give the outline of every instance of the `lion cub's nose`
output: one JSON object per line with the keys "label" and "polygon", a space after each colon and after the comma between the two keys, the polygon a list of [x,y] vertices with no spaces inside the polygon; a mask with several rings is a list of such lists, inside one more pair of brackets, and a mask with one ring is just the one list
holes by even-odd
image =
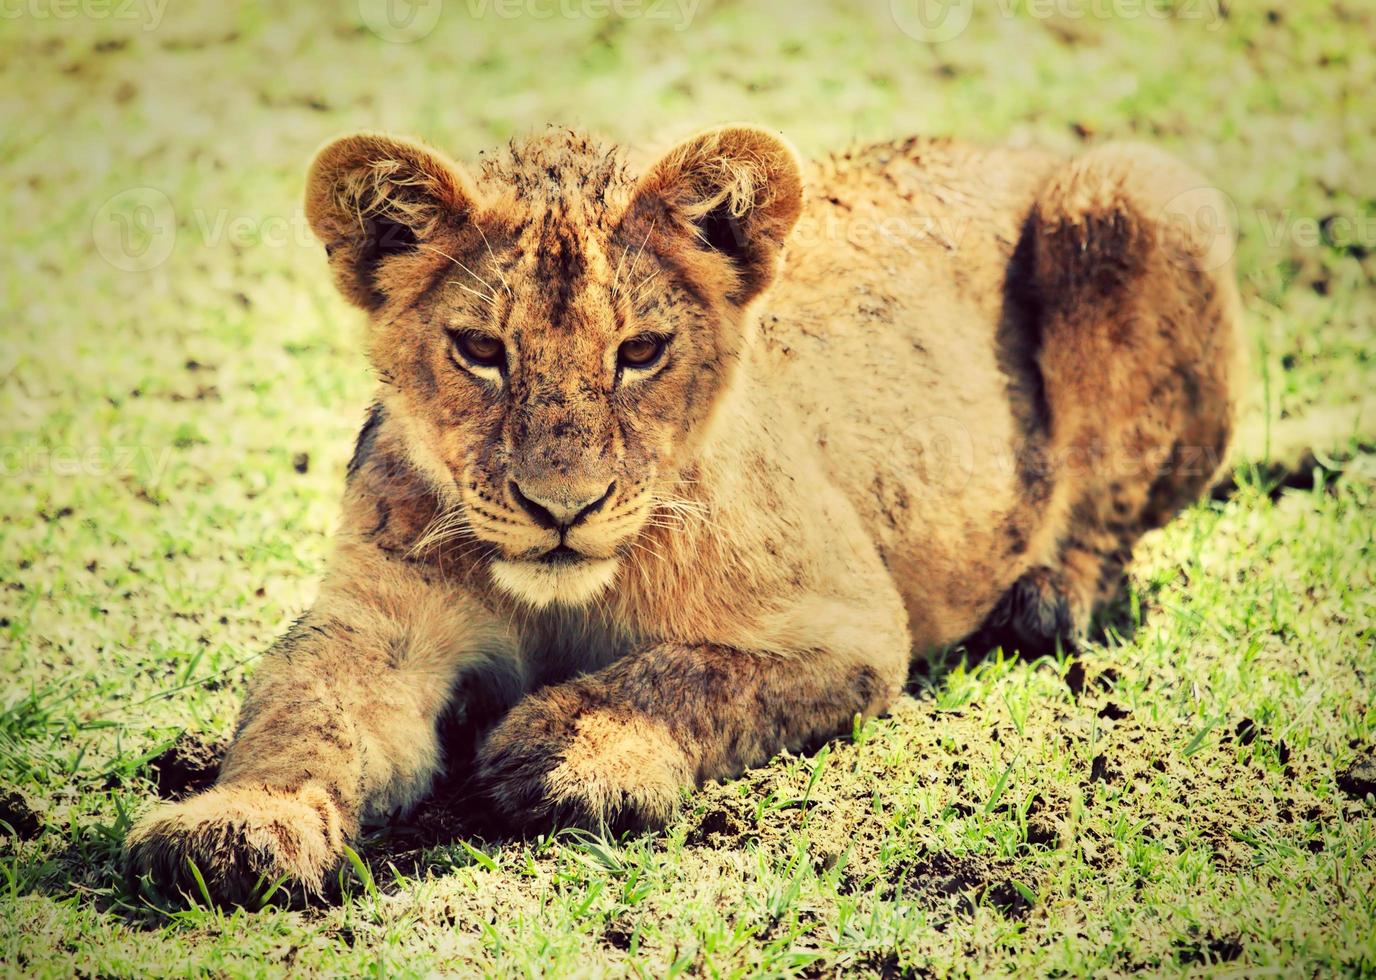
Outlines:
{"label": "lion cub's nose", "polygon": [[600,489],[592,492],[581,492],[584,488],[574,488],[570,493],[562,493],[512,481],[511,488],[513,497],[538,525],[549,528],[567,529],[579,523],[600,509],[610,497],[615,487],[615,481]]}

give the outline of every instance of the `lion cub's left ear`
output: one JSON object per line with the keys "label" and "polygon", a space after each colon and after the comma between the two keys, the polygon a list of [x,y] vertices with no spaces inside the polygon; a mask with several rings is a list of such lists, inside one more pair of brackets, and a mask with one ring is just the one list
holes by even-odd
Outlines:
{"label": "lion cub's left ear", "polygon": [[628,214],[635,214],[638,207],[655,210],[658,203],[693,237],[686,243],[726,263],[723,289],[728,299],[741,306],[757,296],[776,276],[782,245],[798,218],[802,207],[802,177],[797,153],[785,140],[763,129],[742,125],[731,125],[705,131],[676,146],[652,166],[637,186]]}
{"label": "lion cub's left ear", "polygon": [[336,139],[320,150],[311,164],[307,181],[306,214],[313,232],[324,243],[338,288],[348,300],[373,313],[388,303],[409,303],[429,286],[434,269],[455,246],[450,242],[470,224],[478,202],[473,182],[459,166],[446,157],[415,142],[382,135],[364,133]]}

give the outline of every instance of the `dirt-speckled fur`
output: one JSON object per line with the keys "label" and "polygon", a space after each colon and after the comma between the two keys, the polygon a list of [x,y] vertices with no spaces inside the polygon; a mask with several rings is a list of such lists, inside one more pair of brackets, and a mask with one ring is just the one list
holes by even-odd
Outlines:
{"label": "dirt-speckled fur", "polygon": [[[358,827],[414,804],[445,762],[439,730],[490,728],[475,759],[493,801],[515,825],[657,826],[671,816],[682,791],[847,729],[857,716],[882,712],[901,688],[911,656],[976,634],[1036,651],[1073,639],[1115,589],[1135,540],[1196,496],[1222,463],[1231,429],[1238,310],[1225,233],[1178,218],[1181,201],[1217,206],[1201,178],[1148,147],[1106,145],[1075,159],[917,139],[869,147],[807,166],[773,134],[729,126],[686,140],[637,177],[617,150],[560,130],[511,144],[474,174],[412,142],[361,134],[326,146],[310,171],[307,210],[343,295],[366,311],[378,393],[350,465],[337,548],[317,602],[260,666],[217,785],[204,795],[154,811],[129,834],[129,870],[190,891],[192,860],[218,899],[244,902],[258,880],[289,876],[303,892],[318,891]],[[620,344],[646,335],[665,347],[649,367],[619,360]],[[473,334],[502,342],[504,355],[490,365],[462,352]]]}

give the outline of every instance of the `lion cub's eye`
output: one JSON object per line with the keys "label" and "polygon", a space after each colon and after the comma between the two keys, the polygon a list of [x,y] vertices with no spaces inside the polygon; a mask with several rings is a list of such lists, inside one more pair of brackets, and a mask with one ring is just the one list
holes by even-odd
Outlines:
{"label": "lion cub's eye", "polygon": [[480,367],[503,367],[505,362],[505,352],[503,343],[497,338],[485,333],[473,331],[455,331],[450,335],[454,345],[460,355],[472,365]]}
{"label": "lion cub's eye", "polygon": [[642,335],[623,342],[618,349],[618,361],[620,366],[643,369],[651,366],[659,360],[667,345],[668,338],[655,335]]}

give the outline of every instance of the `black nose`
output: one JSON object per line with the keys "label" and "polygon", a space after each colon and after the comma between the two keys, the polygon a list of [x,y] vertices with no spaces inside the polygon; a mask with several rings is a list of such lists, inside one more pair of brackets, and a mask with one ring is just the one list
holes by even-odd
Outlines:
{"label": "black nose", "polygon": [[596,492],[574,492],[570,494],[538,490],[529,484],[524,487],[512,480],[510,487],[513,498],[540,527],[565,530],[578,524],[597,511],[605,504],[615,489],[615,481]]}

